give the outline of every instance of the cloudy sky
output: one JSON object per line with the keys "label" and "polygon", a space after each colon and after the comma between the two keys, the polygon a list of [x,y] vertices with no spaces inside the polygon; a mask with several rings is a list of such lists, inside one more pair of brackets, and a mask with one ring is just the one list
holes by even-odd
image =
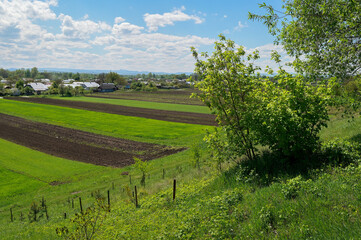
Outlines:
{"label": "cloudy sky", "polygon": [[[270,63],[269,58],[270,51],[275,48],[282,52],[280,46],[273,47],[273,37],[268,34],[266,27],[260,23],[247,20],[248,12],[262,13],[257,4],[265,1],[233,0],[136,0],[131,1],[115,0],[0,0],[0,68],[62,68],[104,70],[115,70],[122,69],[138,71],[163,72],[192,72],[194,68],[194,61],[189,50],[192,45],[201,51],[212,52],[214,42],[217,38],[218,34],[222,33],[251,52],[256,48],[260,50],[262,59],[258,63],[263,67]],[[266,1],[276,8],[281,9],[282,0]]]}

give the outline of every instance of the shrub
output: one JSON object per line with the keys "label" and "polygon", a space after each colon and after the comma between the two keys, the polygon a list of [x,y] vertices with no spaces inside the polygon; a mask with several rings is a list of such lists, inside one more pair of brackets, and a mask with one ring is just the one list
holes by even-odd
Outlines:
{"label": "shrub", "polygon": [[327,162],[335,164],[340,164],[347,165],[351,163],[355,163],[359,162],[360,158],[360,154],[358,150],[356,145],[346,140],[337,138],[335,139],[322,144],[321,151],[323,156]]}

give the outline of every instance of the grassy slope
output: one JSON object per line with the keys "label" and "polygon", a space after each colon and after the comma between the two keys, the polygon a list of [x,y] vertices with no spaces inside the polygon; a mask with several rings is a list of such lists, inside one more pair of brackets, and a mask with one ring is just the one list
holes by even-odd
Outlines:
{"label": "grassy slope", "polygon": [[[50,205],[49,210],[52,216],[51,221],[56,223],[62,221],[61,217],[64,211],[73,214],[79,210],[77,208],[69,210],[69,203],[64,203],[70,198],[77,200],[77,196],[82,196],[84,207],[92,203],[88,199],[92,191],[109,189],[113,181],[116,189],[129,183],[128,176],[119,176],[122,171],[131,171],[133,184],[139,184],[140,173],[130,167],[118,169],[94,166],[53,157],[6,141],[0,140],[0,149],[7,149],[0,157],[0,170],[5,184],[0,185],[1,198],[0,203],[0,233],[0,238],[11,237],[15,234],[24,233],[19,226],[15,224],[9,225],[9,208],[13,207],[14,214],[18,220],[21,212],[27,214],[31,202],[40,200],[44,195]],[[99,113],[88,111],[37,104],[30,104],[4,100],[0,100],[0,112],[14,115],[30,119],[112,136],[157,143],[190,146],[202,138],[204,126],[188,124],[182,124],[139,118]],[[153,168],[150,173],[153,177],[147,181],[154,186],[146,192],[153,192],[165,187],[159,180],[162,178],[162,172],[165,168],[166,178],[175,177],[182,172],[185,167],[189,167],[191,153],[189,150],[177,154],[152,161]],[[47,183],[54,181],[67,182],[53,187]],[[30,225],[28,231],[34,231],[34,225]],[[124,192],[118,193],[119,197],[124,198]],[[38,235],[30,237],[37,239]],[[50,235],[54,233],[51,228]]]}
{"label": "grassy slope", "polygon": [[209,108],[205,106],[190,105],[178,104],[164,103],[154,102],[142,101],[122,99],[99,98],[86,97],[51,97],[53,98],[62,100],[79,101],[98,103],[102,103],[109,104],[119,105],[131,107],[137,107],[144,108],[161,110],[176,111],[185,112],[202,113],[209,114],[210,112]]}
{"label": "grassy slope", "polygon": [[1,99],[0,102],[0,112],[7,114],[21,117],[36,121],[48,123],[72,128],[121,138],[147,142],[157,143],[169,145],[188,145],[190,140],[196,135],[202,135],[205,129],[211,129],[211,127],[199,125],[179,123],[169,122],[143,118],[126,116],[104,113],[75,109],[49,105],[28,103]]}
{"label": "grassy slope", "polygon": [[[111,213],[106,222],[106,227],[100,232],[99,239],[123,238],[136,239],[152,239],[162,236],[167,239],[172,238],[196,238],[200,239],[211,238],[215,239],[230,238],[258,239],[263,238],[304,239],[312,237],[317,239],[352,238],[360,237],[361,187],[361,168],[356,168],[345,170],[339,169],[316,173],[308,182],[302,180],[301,189],[297,198],[288,200],[282,194],[287,176],[265,187],[261,187],[249,180],[242,179],[237,181],[219,176],[209,176],[203,181],[197,181],[191,184],[181,184],[187,179],[197,176],[198,172],[193,169],[186,169],[185,166],[189,166],[190,150],[175,155],[153,161],[153,168],[149,182],[152,186],[140,191],[146,193],[153,193],[171,184],[170,178],[162,180],[162,168],[166,168],[167,175],[179,180],[176,203],[171,203],[171,188],[148,197],[141,197],[141,208],[137,209],[130,203],[125,204],[123,200],[128,197],[122,192],[115,199]],[[0,239],[13,239],[15,233],[19,239],[49,239],[55,237],[55,228],[65,224],[60,215],[65,212],[72,216],[77,210],[71,209],[64,199],[79,196],[88,197],[85,201],[85,205],[89,205],[92,201],[89,197],[90,191],[100,189],[104,192],[112,181],[116,181],[116,187],[123,186],[128,182],[128,176],[119,176],[119,171],[106,168],[103,172],[79,176],[78,181],[67,184],[40,189],[33,197],[39,198],[45,193],[57,207],[50,209],[52,216],[49,221],[42,220],[38,223],[30,224],[18,221],[10,224],[8,219],[2,218],[0,232]],[[356,119],[350,126],[346,120],[336,120],[330,123],[330,128],[322,130],[322,139],[328,140],[334,137],[351,137],[361,134],[361,119]],[[14,111],[9,107],[4,110],[38,120],[36,114],[27,113],[26,108],[37,109],[43,121],[57,122],[55,115],[49,119],[41,114],[44,109],[28,105],[21,111]],[[65,114],[75,120],[77,115],[71,111],[60,109]],[[139,184],[139,173],[135,173],[133,184]],[[1,215],[8,217],[8,209],[2,209]],[[75,124],[70,121],[64,123],[61,120],[59,125]],[[82,193],[73,195],[69,193],[86,190]],[[7,105],[0,102],[0,111]],[[168,142],[174,142],[171,137]]]}

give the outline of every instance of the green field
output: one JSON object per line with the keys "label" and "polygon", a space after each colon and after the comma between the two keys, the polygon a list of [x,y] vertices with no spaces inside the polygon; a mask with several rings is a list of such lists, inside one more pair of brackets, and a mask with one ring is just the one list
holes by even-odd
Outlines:
{"label": "green field", "polygon": [[[157,159],[151,161],[152,167],[147,178],[145,188],[140,186],[141,173],[131,166],[120,169],[97,166],[55,157],[0,139],[0,239],[56,239],[55,228],[66,225],[70,227],[71,222],[64,219],[64,213],[72,219],[79,210],[79,197],[82,198],[84,208],[93,205],[95,192],[105,196],[108,189],[111,194],[112,210],[98,234],[98,239],[152,239],[160,237],[167,239],[202,238],[207,235],[211,239],[231,239],[240,236],[250,239],[264,238],[295,239],[306,239],[311,236],[317,239],[330,239],[336,235],[351,239],[361,234],[359,229],[361,206],[359,199],[361,168],[347,169],[330,169],[302,178],[299,197],[289,200],[284,197],[283,193],[287,180],[296,176],[280,176],[269,183],[262,185],[256,175],[240,179],[236,172],[220,174],[205,164],[210,158],[202,141],[206,129],[214,128],[198,125],[176,123],[47,105],[22,102],[0,99],[0,112],[33,120],[115,137],[160,144],[189,147],[190,149],[176,154]],[[321,132],[321,139],[325,141],[338,137],[359,140],[361,135],[361,118],[353,120],[335,118]],[[42,197],[46,198],[50,219],[41,218],[38,222],[30,223],[27,217],[32,202],[40,203]],[[138,185],[140,208],[135,208],[124,188],[134,189],[134,185]],[[202,162],[200,169],[195,168],[193,162],[193,148],[199,144]],[[177,199],[174,203],[171,199],[173,179],[177,179]],[[10,223],[10,207],[16,220]],[[125,175],[120,174],[126,170],[132,177]],[[19,220],[22,213],[26,219]],[[134,104],[139,101],[125,101]],[[72,201],[76,205],[72,209]]]}
{"label": "green field", "polygon": [[189,112],[210,114],[209,108],[205,106],[189,105],[178,104],[164,103],[154,102],[142,101],[122,99],[100,98],[90,97],[51,97],[53,98],[62,100],[79,101],[97,103],[101,103],[119,105],[131,107],[135,107],[152,109],[172,111]]}
{"label": "green field", "polygon": [[211,127],[199,125],[169,122],[157,120],[111,114],[82,110],[42,104],[27,103],[2,99],[0,102],[0,112],[3,113],[41,122],[87,131],[110,136],[127,139],[145,142],[157,143],[169,145],[186,145],[196,135],[200,135],[204,133],[205,129],[211,129]]}
{"label": "green field", "polygon": [[154,92],[134,91],[118,91],[107,93],[92,93],[87,96],[99,96],[107,98],[125,99],[132,100],[137,100],[153,102],[167,103],[182,104],[192,105],[196,105],[205,106],[199,99],[190,97],[192,93],[196,91],[195,89],[184,89],[180,90],[159,90]]}
{"label": "green field", "polygon": [[[20,214],[27,214],[31,203],[45,197],[50,205],[49,210],[54,217],[50,220],[53,224],[62,221],[60,212],[65,211],[69,214],[77,213],[78,209],[69,209],[69,205],[65,203],[69,198],[78,200],[79,195],[83,197],[84,207],[89,206],[92,202],[90,195],[93,191],[111,189],[113,184],[118,190],[113,199],[125,198],[124,192],[119,192],[119,187],[129,185],[128,176],[120,176],[121,172],[128,171],[132,174],[133,184],[139,184],[140,173],[131,167],[127,167],[123,169],[117,169],[109,167],[102,167],[54,157],[4,140],[0,140],[0,147],[3,151],[0,157],[1,184],[0,189],[0,219],[4,228],[0,227],[0,239],[11,237],[14,232],[20,233],[17,225],[8,226],[9,218],[9,208],[13,208],[14,215],[18,218]],[[115,137],[168,145],[189,146],[201,140],[206,130],[212,128],[205,126],[170,122],[141,118],[102,113],[49,105],[29,103],[0,99],[0,112],[33,120]],[[191,168],[191,151],[187,150],[176,154],[151,161],[153,165],[150,173],[152,177],[146,181],[154,186],[146,192],[150,193],[165,188],[167,179],[186,174],[185,169]],[[21,230],[22,237],[38,239],[37,235],[28,234]],[[54,236],[53,228],[42,237],[47,240],[49,236]],[[32,232],[35,228],[31,226],[26,226]],[[163,181],[163,168],[166,173],[166,177]],[[52,182],[59,183],[51,186]]]}

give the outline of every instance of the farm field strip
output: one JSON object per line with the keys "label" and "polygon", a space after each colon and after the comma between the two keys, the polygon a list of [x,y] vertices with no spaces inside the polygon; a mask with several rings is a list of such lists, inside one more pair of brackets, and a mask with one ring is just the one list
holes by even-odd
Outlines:
{"label": "farm field strip", "polygon": [[85,110],[128,116],[140,117],[145,118],[165,121],[185,123],[207,125],[216,126],[215,116],[208,114],[200,113],[182,112],[176,111],[158,110],[145,108],[133,107],[92,102],[76,101],[64,100],[49,98],[32,98],[16,97],[14,98],[8,98],[12,100],[20,101],[43,104],[47,104],[65,107],[75,108]]}
{"label": "farm field strip", "polygon": [[181,104],[188,105],[192,105],[205,106],[199,99],[190,97],[195,90],[191,89],[189,90],[160,90],[155,92],[127,91],[118,91],[110,93],[94,93],[86,96],[103,98],[118,99],[124,99],[141,101],[145,101],[165,103]]}
{"label": "farm field strip", "polygon": [[54,99],[74,101],[78,101],[96,103],[101,103],[108,104],[125,106],[130,107],[145,108],[150,109],[170,111],[185,112],[201,113],[205,114],[209,114],[211,113],[208,107],[204,106],[192,105],[179,104],[173,103],[166,103],[147,101],[132,100],[128,99],[110,98],[103,97],[83,96],[78,97],[49,97]]}
{"label": "farm field strip", "polygon": [[0,113],[16,116],[27,119],[40,122],[76,129],[103,135],[132,140],[144,142],[155,143],[166,145],[172,145],[185,146],[189,145],[190,140],[196,135],[203,135],[206,129],[212,129],[208,126],[170,122],[149,119],[97,112],[42,104],[29,103],[25,102],[0,99]]}
{"label": "farm field strip", "polygon": [[35,122],[4,114],[0,114],[0,137],[7,140],[45,153],[64,158],[98,165],[119,167],[123,167],[134,163],[133,157],[137,157],[146,160],[157,158],[175,153],[183,149],[181,148],[171,148],[164,146],[148,143],[144,143],[104,136],[86,132],[43,123]]}

